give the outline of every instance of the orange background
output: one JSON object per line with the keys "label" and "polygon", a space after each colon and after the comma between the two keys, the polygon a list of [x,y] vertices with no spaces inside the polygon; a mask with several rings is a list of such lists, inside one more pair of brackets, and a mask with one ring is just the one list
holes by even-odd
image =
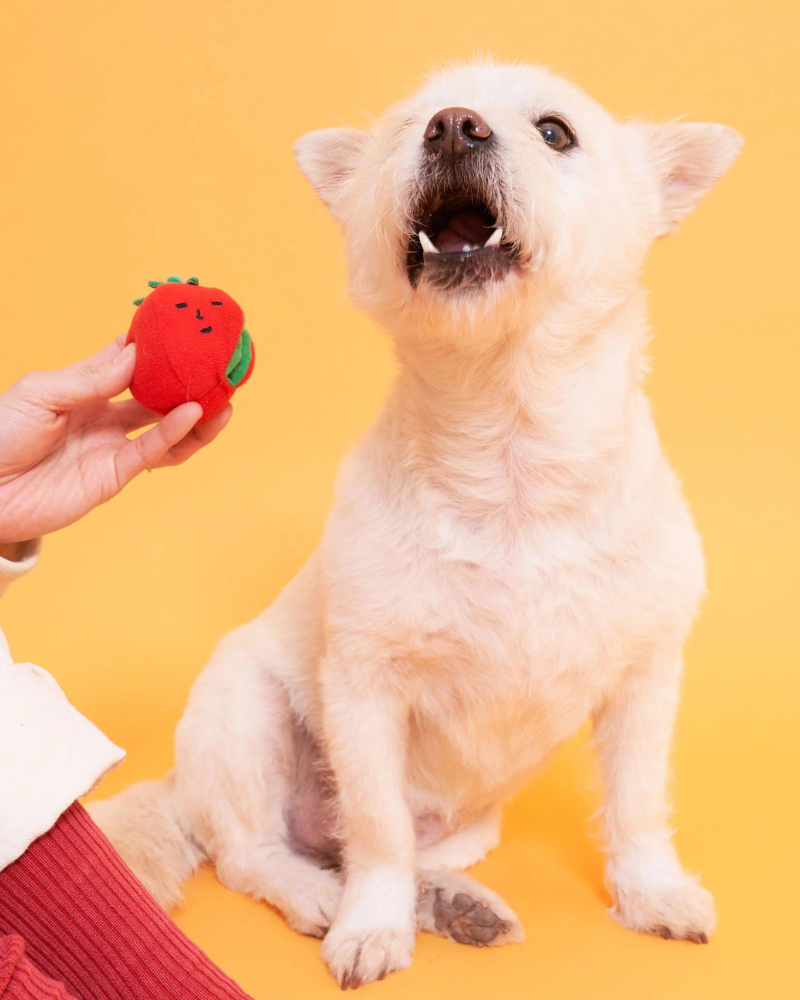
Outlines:
{"label": "orange background", "polygon": [[[684,859],[717,895],[721,927],[707,948],[633,935],[607,919],[599,853],[588,818],[599,802],[595,765],[584,734],[509,808],[503,845],[475,872],[517,908],[528,934],[525,945],[479,952],[423,935],[412,969],[368,990],[385,998],[594,997],[796,997],[800,992],[796,937],[800,838],[798,614],[800,472],[798,468],[798,134],[800,79],[797,5],[748,1],[487,3],[474,0],[268,4],[245,0],[74,1],[6,0],[0,13],[2,306],[0,382],[7,384],[27,369],[65,365],[125,330],[147,279],[182,273],[225,288],[243,304],[260,355],[254,379],[237,397],[235,419],[218,444],[183,469],[142,477],[115,502],[47,542],[42,566],[3,600],[2,619],[16,656],[51,668],[73,701],[129,752],[128,762],[103,785],[102,795],[168,769],[173,731],[192,680],[221,633],[260,611],[317,544],[339,458],[374,416],[393,373],[390,352],[379,332],[346,301],[338,233],[291,161],[291,141],[309,128],[364,120],[404,94],[433,63],[479,52],[549,63],[619,113],[725,121],[748,138],[742,160],[675,237],[654,247],[646,273],[656,334],[650,390],[665,446],[681,474],[704,536],[710,565],[710,596],[692,639],[675,755],[678,841]],[[178,922],[258,1000],[335,996],[314,941],[297,936],[268,908],[227,892],[207,870],[192,883]]]}

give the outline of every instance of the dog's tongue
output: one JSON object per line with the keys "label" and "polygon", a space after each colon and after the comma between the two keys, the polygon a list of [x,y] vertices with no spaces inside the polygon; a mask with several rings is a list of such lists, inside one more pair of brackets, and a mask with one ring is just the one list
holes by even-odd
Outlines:
{"label": "dog's tongue", "polygon": [[486,221],[482,215],[469,209],[463,209],[453,213],[448,220],[447,225],[436,235],[435,244],[438,250],[445,253],[462,251],[466,245],[471,248],[482,247],[491,234],[491,229],[487,228]]}

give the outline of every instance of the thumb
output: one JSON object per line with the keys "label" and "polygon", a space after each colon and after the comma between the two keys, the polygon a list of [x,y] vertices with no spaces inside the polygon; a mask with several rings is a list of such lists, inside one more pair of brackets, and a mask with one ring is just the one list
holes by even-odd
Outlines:
{"label": "thumb", "polygon": [[49,372],[34,373],[22,379],[19,384],[19,391],[25,401],[52,411],[71,410],[83,404],[99,401],[105,401],[121,393],[130,386],[133,376],[136,352],[135,344],[131,343],[112,358],[99,363],[67,368]]}

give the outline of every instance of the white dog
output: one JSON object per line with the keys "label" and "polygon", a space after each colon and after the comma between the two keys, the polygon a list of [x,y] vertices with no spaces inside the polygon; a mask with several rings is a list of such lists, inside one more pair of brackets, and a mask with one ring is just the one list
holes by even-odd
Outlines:
{"label": "white dog", "polygon": [[351,296],[392,334],[401,370],[381,416],[345,464],[322,546],[266,612],[224,638],[195,686],[177,733],[176,770],[165,782],[138,785],[93,812],[160,902],[175,903],[181,883],[203,859],[214,863],[222,883],[276,905],[294,929],[324,937],[322,955],[341,985],[354,987],[409,965],[420,926],[465,943],[498,944],[523,937],[517,918],[501,899],[460,873],[498,844],[501,804],[543,766],[554,749],[592,715],[606,786],[607,878],[618,922],[635,930],[704,942],[716,923],[712,897],[681,865],[671,842],[666,788],[683,644],[704,590],[702,550],[679,486],[662,453],[643,389],[648,331],[639,272],[651,240],[668,233],[729,167],[741,149],[741,136],[723,125],[620,123],[573,86],[541,69],[480,63],[445,72],[366,131],[336,128],[313,132],[296,144],[298,164],[341,225],[348,250]]}

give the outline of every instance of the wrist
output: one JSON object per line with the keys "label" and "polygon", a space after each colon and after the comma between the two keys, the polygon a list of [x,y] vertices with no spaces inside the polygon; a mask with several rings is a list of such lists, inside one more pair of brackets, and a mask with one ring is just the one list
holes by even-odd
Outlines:
{"label": "wrist", "polygon": [[25,548],[31,543],[25,542],[4,542],[0,541],[0,559],[8,562],[15,563],[22,561],[25,557]]}
{"label": "wrist", "polygon": [[41,545],[41,539],[29,540],[11,543],[0,542],[0,592],[2,592],[9,583],[28,572],[37,561]]}

